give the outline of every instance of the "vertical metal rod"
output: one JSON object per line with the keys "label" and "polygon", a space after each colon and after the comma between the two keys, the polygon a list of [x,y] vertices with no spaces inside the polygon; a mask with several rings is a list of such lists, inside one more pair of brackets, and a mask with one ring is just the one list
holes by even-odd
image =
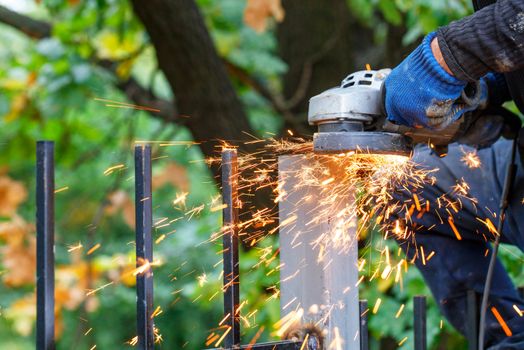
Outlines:
{"label": "vertical metal rod", "polygon": [[468,342],[468,350],[478,350],[478,326],[479,322],[478,317],[478,301],[477,293],[473,290],[469,290],[467,293],[467,318],[466,331]]}
{"label": "vertical metal rod", "polygon": [[224,348],[229,349],[240,344],[240,316],[238,312],[239,298],[239,263],[238,240],[238,174],[237,151],[233,149],[226,149],[222,151],[222,194],[224,207],[223,212],[223,257],[224,275],[223,279],[224,287],[224,316],[226,320],[224,324],[230,327],[229,331],[224,341]]}
{"label": "vertical metal rod", "polygon": [[36,342],[38,350],[51,350],[55,349],[54,328],[55,319],[54,310],[55,307],[54,296],[54,189],[55,185],[54,180],[54,143],[50,141],[37,141],[37,148],[36,179],[36,203],[37,253],[36,251],[37,259],[36,283],[37,293],[37,311]]}
{"label": "vertical metal rod", "polygon": [[135,148],[135,192],[136,226],[136,267],[142,267],[147,263],[147,268],[136,276],[137,287],[137,325],[138,349],[154,349],[154,326],[152,317],[153,309],[153,270],[149,264],[153,261],[152,236],[152,190],[151,149],[150,145],[137,145]]}
{"label": "vertical metal rod", "polygon": [[366,300],[360,300],[359,302],[360,320],[360,350],[369,350],[369,344],[368,321],[368,301]]}
{"label": "vertical metal rod", "polygon": [[426,296],[415,296],[413,301],[414,303],[414,350],[427,350],[426,329]]}

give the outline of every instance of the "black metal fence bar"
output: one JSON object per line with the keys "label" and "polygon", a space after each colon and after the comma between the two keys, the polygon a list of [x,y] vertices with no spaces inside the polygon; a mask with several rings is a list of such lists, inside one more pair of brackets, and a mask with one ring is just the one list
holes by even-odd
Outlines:
{"label": "black metal fence bar", "polygon": [[478,335],[479,317],[478,313],[479,309],[477,293],[473,290],[469,290],[467,293],[467,315],[466,334],[468,342],[468,350],[478,350]]}
{"label": "black metal fence bar", "polygon": [[238,235],[238,168],[237,151],[233,149],[226,149],[222,151],[222,194],[224,207],[223,212],[223,258],[224,274],[223,278],[224,288],[224,324],[228,327],[227,334],[224,340],[224,345],[226,349],[231,348],[240,344],[240,315],[238,314],[239,296],[239,270]]}
{"label": "black metal fence bar", "polygon": [[427,350],[426,330],[427,332],[426,323],[426,296],[415,296],[413,300],[414,304],[414,350]]}
{"label": "black metal fence bar", "polygon": [[[54,175],[54,143],[50,141],[37,141],[36,186],[37,266],[37,315],[36,338],[37,350],[55,350],[54,331],[55,327],[54,306],[54,206],[55,188]],[[239,285],[238,208],[238,167],[237,150],[225,148],[222,152],[222,192],[224,207],[223,212],[224,318],[223,325],[227,326],[227,334],[224,340],[224,349],[283,350],[298,350],[304,348],[302,341],[287,340],[267,343],[240,345]],[[154,348],[153,295],[153,271],[151,265],[153,261],[152,218],[152,180],[151,145],[136,145],[135,150],[135,194],[136,216],[137,300],[137,332],[139,349],[150,350]],[[415,296],[413,300],[414,334],[414,350],[427,350],[426,296]],[[478,295],[471,289],[467,294],[467,327],[468,349],[476,350],[478,345]],[[359,303],[360,319],[360,350],[369,350],[368,313],[368,301],[362,299]],[[524,288],[520,287],[518,292],[524,297]]]}
{"label": "black metal fence bar", "polygon": [[136,251],[137,267],[139,272],[136,277],[137,301],[137,324],[138,348],[150,350],[154,348],[154,327],[152,315],[153,313],[153,272],[151,266],[153,259],[152,226],[152,182],[151,159],[151,149],[150,145],[137,145],[135,148],[135,195],[136,217]]}
{"label": "black metal fence bar", "polygon": [[37,141],[37,147],[36,180],[36,207],[37,261],[36,279],[37,293],[37,303],[36,348],[39,350],[50,350],[55,349],[54,329],[55,331],[54,300],[54,195],[54,143],[50,141]]}
{"label": "black metal fence bar", "polygon": [[368,321],[368,301],[366,300],[361,300],[359,301],[360,323],[360,350],[369,350],[369,344]]}

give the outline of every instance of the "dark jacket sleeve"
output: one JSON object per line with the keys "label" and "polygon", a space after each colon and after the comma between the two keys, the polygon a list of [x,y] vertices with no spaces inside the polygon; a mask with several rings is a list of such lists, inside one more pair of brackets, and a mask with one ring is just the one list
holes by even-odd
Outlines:
{"label": "dark jacket sleeve", "polygon": [[484,8],[474,14],[439,29],[438,34],[438,40],[444,59],[456,77],[466,81],[475,81],[489,72],[495,72],[506,73],[524,69],[524,0],[499,0],[494,4]]}

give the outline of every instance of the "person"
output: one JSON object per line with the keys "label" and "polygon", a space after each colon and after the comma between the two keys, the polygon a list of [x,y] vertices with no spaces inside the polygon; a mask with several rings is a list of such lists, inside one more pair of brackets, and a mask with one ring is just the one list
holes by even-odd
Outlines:
{"label": "person", "polygon": [[[495,118],[482,125],[473,124],[471,133],[482,127],[486,130],[469,139],[468,145],[450,144],[446,157],[438,157],[428,146],[417,146],[412,160],[424,169],[434,169],[435,183],[426,185],[417,192],[418,200],[431,203],[431,210],[407,215],[405,208],[396,218],[403,218],[414,233],[413,238],[398,239],[399,244],[414,261],[424,277],[442,312],[452,325],[462,333],[466,333],[466,306],[468,289],[482,295],[492,249],[490,243],[496,233],[489,229],[490,222],[497,226],[499,206],[507,165],[511,158],[511,141],[499,137],[508,126],[504,124],[504,118]],[[480,81],[489,105],[497,108],[506,101],[513,100],[520,111],[524,113],[524,0],[500,0],[476,2],[476,8],[481,8],[472,15],[451,23],[426,36],[421,45],[390,73],[385,83],[385,109],[389,120],[394,123],[437,130],[445,127],[466,113],[471,113],[472,106],[460,102],[461,93],[469,83]],[[487,349],[524,349],[524,303],[502,264],[497,259],[488,305],[484,343]],[[509,199],[509,204],[501,236],[501,242],[512,244],[524,251],[524,171],[521,158],[524,153],[519,145],[516,173]],[[408,208],[414,201],[413,194],[399,189],[396,198]],[[464,154],[475,151],[481,167],[473,167],[464,160]],[[455,190],[457,183],[466,185],[467,194]],[[426,255],[435,252],[431,259],[420,259],[421,246]]]}

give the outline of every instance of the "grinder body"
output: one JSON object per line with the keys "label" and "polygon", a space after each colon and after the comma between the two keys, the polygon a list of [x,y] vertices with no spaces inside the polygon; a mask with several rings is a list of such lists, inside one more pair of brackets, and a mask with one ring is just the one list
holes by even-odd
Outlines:
{"label": "grinder body", "polygon": [[391,70],[386,69],[376,71],[370,70],[357,72],[349,75],[343,80],[340,86],[325,91],[309,100],[308,123],[318,126],[318,132],[314,134],[314,151],[318,153],[341,153],[350,152],[378,154],[410,155],[414,144],[423,143],[429,144],[440,154],[444,154],[448,144],[453,142],[469,120],[467,116],[463,116],[443,129],[435,130],[402,126],[391,123],[386,118],[384,107],[384,83]]}

